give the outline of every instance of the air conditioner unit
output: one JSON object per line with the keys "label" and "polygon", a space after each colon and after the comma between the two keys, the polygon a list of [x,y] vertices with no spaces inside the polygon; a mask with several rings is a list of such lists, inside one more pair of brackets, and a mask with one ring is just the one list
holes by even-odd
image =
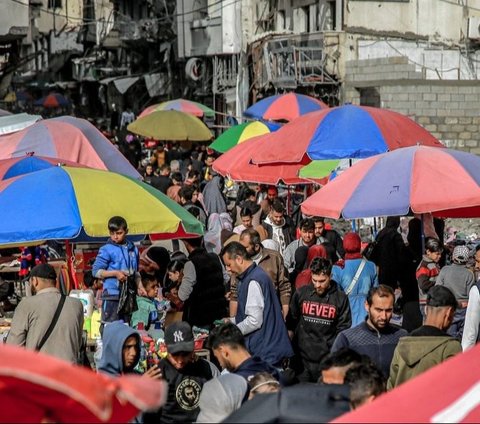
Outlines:
{"label": "air conditioner unit", "polygon": [[471,39],[479,40],[480,38],[480,17],[470,17],[468,20],[468,38]]}

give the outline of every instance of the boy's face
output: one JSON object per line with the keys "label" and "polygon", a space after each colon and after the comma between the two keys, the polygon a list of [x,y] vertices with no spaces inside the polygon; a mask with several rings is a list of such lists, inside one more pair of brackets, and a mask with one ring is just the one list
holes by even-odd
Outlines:
{"label": "boy's face", "polygon": [[119,244],[123,244],[126,238],[126,236],[128,233],[128,229],[125,229],[121,228],[121,229],[110,231],[110,237],[114,243]]}
{"label": "boy's face", "polygon": [[158,290],[159,286],[158,282],[155,280],[148,283],[145,288],[147,295],[148,298],[156,298],[158,294]]}
{"label": "boy's face", "polygon": [[426,252],[426,256],[431,260],[436,263],[438,263],[440,260],[442,253],[443,252],[433,252],[427,249]]}

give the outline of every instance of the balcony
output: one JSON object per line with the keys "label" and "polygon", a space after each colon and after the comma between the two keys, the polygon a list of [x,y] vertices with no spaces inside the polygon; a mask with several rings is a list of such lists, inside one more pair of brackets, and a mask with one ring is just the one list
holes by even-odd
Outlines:
{"label": "balcony", "polygon": [[270,82],[277,88],[295,88],[299,86],[306,86],[320,84],[335,84],[336,82],[325,70],[325,61],[323,33],[310,33],[297,35],[273,35],[260,41],[256,41],[252,46],[253,62],[263,63],[263,69],[255,68],[257,75],[257,85],[264,86]]}

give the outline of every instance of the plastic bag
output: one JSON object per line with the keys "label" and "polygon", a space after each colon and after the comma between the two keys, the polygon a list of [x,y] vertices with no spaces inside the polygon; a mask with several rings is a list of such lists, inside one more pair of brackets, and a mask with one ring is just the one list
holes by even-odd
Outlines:
{"label": "plastic bag", "polygon": [[117,313],[118,311],[119,316],[129,316],[138,309],[137,302],[136,303],[137,288],[135,274],[133,274],[128,276],[126,282],[121,285],[119,301],[118,308]]}

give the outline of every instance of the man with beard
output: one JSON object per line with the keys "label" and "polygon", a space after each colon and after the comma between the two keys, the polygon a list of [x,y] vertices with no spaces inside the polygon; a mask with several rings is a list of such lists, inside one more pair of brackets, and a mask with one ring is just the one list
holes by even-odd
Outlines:
{"label": "man with beard", "polygon": [[393,290],[390,286],[381,285],[370,289],[365,304],[365,309],[368,316],[364,322],[356,326],[341,332],[337,337],[332,348],[332,353],[344,348],[349,348],[361,354],[369,357],[382,372],[385,378],[389,378],[390,366],[394,352],[400,338],[407,335],[407,331],[389,323],[393,314],[393,309],[395,298]]}
{"label": "man with beard", "polygon": [[273,366],[280,366],[285,358],[289,358],[293,354],[291,346],[282,316],[280,304],[269,276],[258,266],[250,258],[244,246],[237,242],[232,242],[224,248],[222,255],[223,261],[228,272],[235,275],[238,279],[238,306],[235,316],[224,321],[235,323],[245,337],[247,348],[252,355],[257,356]]}
{"label": "man with beard", "polygon": [[283,204],[280,200],[277,199],[273,201],[270,212],[268,216],[257,229],[257,230],[261,236],[262,240],[267,239],[271,239],[277,242],[279,246],[279,251],[283,256],[286,248],[295,238],[295,228],[291,221],[291,219],[285,215],[285,208]]}
{"label": "man with beard", "polygon": [[296,352],[295,370],[298,378],[301,382],[316,382],[320,375],[320,365],[322,361],[329,353],[336,336],[342,331],[351,327],[351,314],[347,295],[339,288],[337,283],[331,279],[332,266],[329,260],[322,258],[315,258],[310,265],[311,275],[311,283],[302,287],[293,295],[286,321],[288,331]]}
{"label": "man with beard", "polygon": [[57,276],[54,268],[48,264],[40,264],[31,269],[29,279],[33,296],[24,298],[17,307],[11,324],[11,328],[6,343],[8,344],[22,346],[28,349],[42,352],[54,356],[72,363],[78,363],[84,317],[82,303],[77,299],[65,296],[55,287]]}
{"label": "man with beard", "polygon": [[260,358],[251,355],[245,345],[245,339],[238,327],[231,323],[225,323],[215,328],[209,333],[208,343],[219,363],[221,367],[231,373],[236,374],[244,378],[248,381],[256,374],[262,372],[266,372],[272,374],[278,381],[280,377],[278,370],[267,363]]}
{"label": "man with beard", "polygon": [[[282,307],[282,314],[286,318],[291,297],[291,286],[286,274],[282,256],[277,252],[273,250],[262,247],[260,236],[258,232],[252,228],[243,231],[240,235],[240,242],[246,249],[249,258],[265,271],[272,281]],[[233,275],[230,282],[231,286],[230,305],[230,316],[235,316],[237,309],[237,279]]]}

